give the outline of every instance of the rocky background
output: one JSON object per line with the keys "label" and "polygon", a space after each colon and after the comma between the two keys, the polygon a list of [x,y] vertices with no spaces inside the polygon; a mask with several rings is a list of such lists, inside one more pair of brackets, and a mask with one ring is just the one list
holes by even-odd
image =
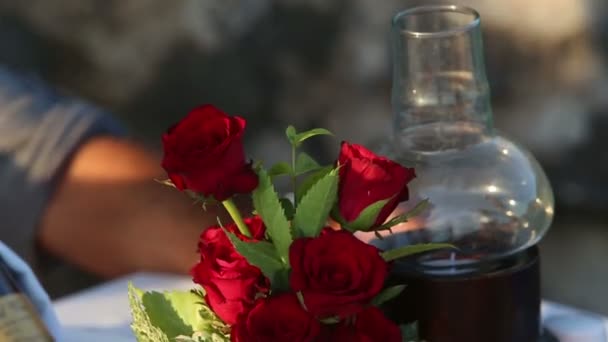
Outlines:
{"label": "rocky background", "polygon": [[[114,113],[129,126],[136,137],[157,149],[161,132],[197,104],[208,102],[249,119],[248,150],[269,162],[288,156],[282,133],[287,122],[302,129],[320,126],[329,128],[340,137],[365,144],[384,138],[391,124],[389,21],[395,11],[426,1],[388,0],[145,0],[135,1],[104,0],[0,0],[0,62],[41,78],[70,93],[89,99]],[[608,314],[608,296],[604,294],[608,281],[608,226],[604,210],[608,208],[608,134],[608,4],[603,0],[467,0],[454,2],[476,7],[482,15],[488,72],[492,89],[496,126],[532,150],[546,168],[556,191],[558,203],[556,223],[543,243],[545,296]],[[335,145],[310,147],[331,158]]]}

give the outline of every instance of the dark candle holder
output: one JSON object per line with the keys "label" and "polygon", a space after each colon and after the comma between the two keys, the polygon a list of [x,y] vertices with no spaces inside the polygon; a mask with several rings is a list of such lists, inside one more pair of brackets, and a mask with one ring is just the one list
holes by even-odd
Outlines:
{"label": "dark candle holder", "polygon": [[407,288],[400,297],[391,302],[387,308],[388,315],[397,322],[404,323],[417,321],[420,339],[431,342],[538,342],[540,337],[540,284],[538,247],[532,247],[522,252],[493,264],[490,271],[478,272],[461,275],[433,275],[418,273],[395,273],[392,277],[393,282],[407,284]]}

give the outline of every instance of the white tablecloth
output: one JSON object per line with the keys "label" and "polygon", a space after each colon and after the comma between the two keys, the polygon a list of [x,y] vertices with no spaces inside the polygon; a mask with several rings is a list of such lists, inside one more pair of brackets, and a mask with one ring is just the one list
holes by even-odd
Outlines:
{"label": "white tablecloth", "polygon": [[[139,273],[124,277],[58,300],[54,304],[60,321],[65,328],[66,342],[93,342],[102,341],[125,342],[134,342],[129,326],[131,320],[127,295],[127,285],[130,280],[138,287],[148,290],[188,289],[193,286],[190,278],[161,274]],[[585,329],[598,329],[598,327],[606,332],[605,336],[608,336],[608,318],[547,301],[542,302],[542,316],[543,322],[554,326],[557,330],[571,331]],[[606,342],[596,338],[584,340],[591,342]],[[571,341],[583,342],[580,337]]]}

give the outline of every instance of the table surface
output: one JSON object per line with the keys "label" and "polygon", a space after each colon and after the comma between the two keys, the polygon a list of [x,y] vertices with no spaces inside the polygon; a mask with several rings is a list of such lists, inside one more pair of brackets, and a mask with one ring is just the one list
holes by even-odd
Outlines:
{"label": "table surface", "polygon": [[[159,290],[188,289],[193,286],[190,278],[172,275],[148,273],[138,273],[114,280],[84,291],[56,300],[54,306],[61,323],[65,328],[65,342],[83,341],[94,342],[100,341],[131,342],[135,341],[129,326],[131,321],[127,293],[127,285],[130,280],[137,287],[148,290]],[[590,325],[597,331],[598,323],[603,335],[608,337],[608,318],[588,312],[547,301],[543,301],[541,310],[543,323],[554,326],[557,330],[565,330],[568,334],[573,328],[578,335],[582,329],[589,329]],[[599,339],[595,337],[584,341],[597,342],[604,342],[605,338]],[[571,341],[583,341],[579,338]]]}

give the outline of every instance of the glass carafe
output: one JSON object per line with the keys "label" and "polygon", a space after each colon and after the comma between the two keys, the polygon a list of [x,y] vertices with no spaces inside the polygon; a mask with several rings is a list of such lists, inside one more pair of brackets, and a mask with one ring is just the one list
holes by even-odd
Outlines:
{"label": "glass carafe", "polygon": [[554,201],[551,187],[540,165],[524,148],[498,133],[493,126],[489,87],[485,71],[479,14],[472,9],[456,6],[423,6],[399,13],[393,19],[392,34],[394,51],[392,101],[394,120],[394,131],[389,151],[383,151],[402,164],[416,169],[417,177],[411,184],[409,201],[402,204],[400,209],[407,210],[424,198],[432,203],[421,216],[400,226],[383,239],[373,241],[382,249],[417,243],[446,242],[455,245],[458,249],[427,254],[407,263],[399,263],[398,268],[412,269],[435,275],[461,274],[480,270],[536,244],[546,232],[552,222]]}

